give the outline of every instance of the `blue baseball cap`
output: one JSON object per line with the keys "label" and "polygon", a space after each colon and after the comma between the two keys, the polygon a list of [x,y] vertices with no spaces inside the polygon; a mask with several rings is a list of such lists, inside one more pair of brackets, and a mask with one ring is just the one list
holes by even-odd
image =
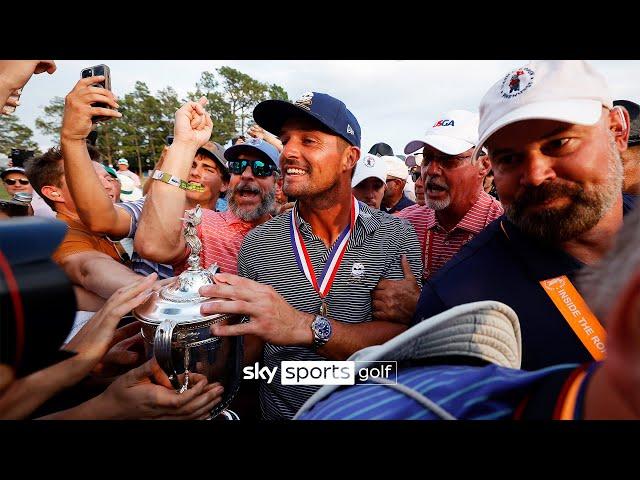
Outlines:
{"label": "blue baseball cap", "polygon": [[258,104],[253,111],[253,117],[260,126],[278,136],[285,122],[292,117],[301,115],[313,118],[333,132],[347,141],[350,145],[361,147],[361,131],[359,123],[343,102],[325,93],[306,92],[299,99],[292,103],[281,100],[267,100]]}
{"label": "blue baseball cap", "polygon": [[227,161],[235,161],[239,155],[243,153],[248,154],[254,154],[258,153],[261,157],[265,157],[273,162],[279,170],[280,167],[279,162],[279,151],[274,146],[262,139],[251,137],[243,143],[234,145],[225,150],[224,156]]}

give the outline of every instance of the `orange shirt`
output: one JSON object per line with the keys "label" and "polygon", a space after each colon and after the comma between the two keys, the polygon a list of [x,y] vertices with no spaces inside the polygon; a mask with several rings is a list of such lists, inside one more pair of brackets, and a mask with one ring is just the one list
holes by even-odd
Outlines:
{"label": "orange shirt", "polygon": [[69,228],[64,239],[56,251],[51,256],[56,263],[60,264],[63,259],[73,254],[88,251],[98,251],[106,254],[118,261],[122,262],[118,249],[115,243],[107,239],[106,236],[92,233],[83,223],[66,215],[58,213],[56,218],[66,223]]}

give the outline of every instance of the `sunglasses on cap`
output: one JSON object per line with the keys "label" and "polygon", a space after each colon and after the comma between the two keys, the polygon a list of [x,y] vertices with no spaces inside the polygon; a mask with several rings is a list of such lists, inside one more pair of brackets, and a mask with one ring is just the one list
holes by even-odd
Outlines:
{"label": "sunglasses on cap", "polygon": [[14,186],[18,181],[21,185],[27,185],[31,182],[27,179],[5,179],[4,182],[8,185]]}
{"label": "sunglasses on cap", "polygon": [[260,160],[247,160],[244,159],[240,160],[232,160],[228,162],[228,169],[231,174],[241,175],[249,164],[250,165],[254,176],[259,177],[267,177],[272,175],[278,169],[273,163]]}

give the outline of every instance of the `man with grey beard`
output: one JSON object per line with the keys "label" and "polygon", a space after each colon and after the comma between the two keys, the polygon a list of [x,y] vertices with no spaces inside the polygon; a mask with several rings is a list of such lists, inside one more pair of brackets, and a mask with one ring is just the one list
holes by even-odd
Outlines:
{"label": "man with grey beard", "polygon": [[[202,243],[201,257],[205,269],[216,262],[221,272],[237,274],[238,255],[242,242],[249,231],[270,219],[275,200],[275,184],[279,174],[278,163],[279,153],[275,147],[262,139],[252,138],[243,143],[239,143],[225,150],[224,155],[230,175],[226,197],[228,201],[228,210],[223,213],[203,208],[202,220],[198,228],[198,234]],[[147,215],[143,213],[136,238],[136,246],[144,247],[146,252],[153,251],[155,260],[174,265],[174,273],[178,274],[188,267],[186,260],[191,252],[180,229],[176,227],[184,211],[180,206],[184,204],[185,190],[174,186],[156,182],[150,192],[145,208]],[[162,170],[178,178],[185,178],[188,173],[188,163],[181,151],[189,148],[188,130],[183,136],[176,126],[175,139],[169,150],[176,148],[178,153],[165,157]],[[144,234],[155,231],[155,235]],[[144,238],[137,238],[142,234]]]}
{"label": "man with grey beard", "polygon": [[414,321],[419,322],[456,305],[483,300],[498,300],[512,307],[519,317],[522,335],[522,369],[531,370],[562,363],[584,362],[602,359],[605,333],[596,316],[583,307],[583,299],[571,282],[579,270],[600,260],[611,247],[611,241],[622,226],[622,165],[620,153],[627,148],[629,118],[626,110],[614,107],[604,78],[584,61],[536,61],[508,73],[489,89],[480,105],[479,141],[471,160],[476,160],[483,146],[487,149],[495,175],[494,180],[505,213],[465,246],[454,258],[423,286]]}
{"label": "man with grey beard", "polygon": [[429,130],[423,140],[414,140],[405,146],[405,152],[410,153],[423,148],[423,158],[420,168],[426,205],[407,207],[396,215],[408,219],[414,227],[421,243],[421,253],[424,267],[422,281],[426,281],[458,252],[462,246],[503,213],[502,205],[482,190],[483,180],[490,168],[488,157],[484,153],[472,162],[471,157],[477,145],[478,114],[463,110],[453,110],[442,114]]}

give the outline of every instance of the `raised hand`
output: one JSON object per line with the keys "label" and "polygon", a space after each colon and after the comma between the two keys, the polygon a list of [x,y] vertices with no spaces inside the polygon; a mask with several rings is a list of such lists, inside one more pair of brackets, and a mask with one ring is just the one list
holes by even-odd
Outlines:
{"label": "raised hand", "polygon": [[204,108],[208,101],[205,97],[201,97],[198,102],[189,102],[182,106],[175,114],[174,141],[172,145],[177,144],[186,144],[193,147],[198,148],[205,144],[211,137],[213,126],[211,118]]}
{"label": "raised hand", "polygon": [[[85,140],[93,128],[92,117],[97,116],[104,116],[117,118],[122,117],[121,113],[117,111],[118,105],[114,94],[110,91],[101,87],[95,87],[94,84],[104,80],[105,76],[97,76],[93,77],[89,77],[79,80],[71,92],[65,97],[65,104],[61,135],[61,139],[66,140]],[[113,108],[92,107],[92,104],[98,102],[105,103]]]}

